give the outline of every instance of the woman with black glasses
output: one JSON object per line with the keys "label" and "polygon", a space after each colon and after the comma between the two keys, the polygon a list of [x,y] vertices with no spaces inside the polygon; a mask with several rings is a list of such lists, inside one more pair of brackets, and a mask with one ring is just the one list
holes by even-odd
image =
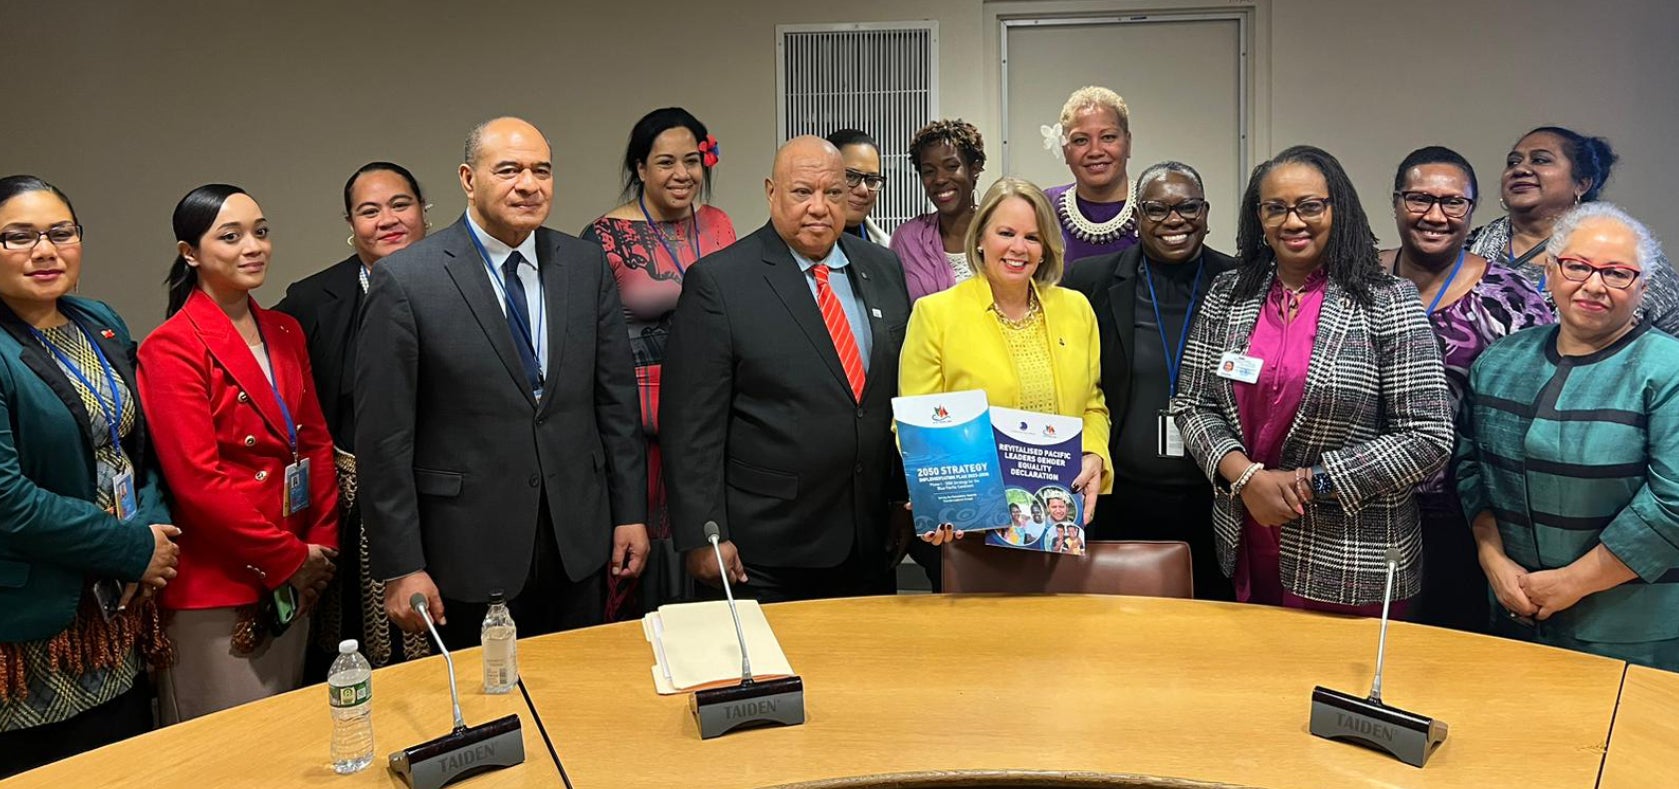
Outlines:
{"label": "woman with black glasses", "polygon": [[882,163],[877,143],[871,135],[856,129],[843,129],[827,135],[826,139],[840,151],[845,168],[845,178],[847,189],[845,212],[845,232],[882,246],[889,245],[890,237],[870,217],[886,179],[882,172]]}
{"label": "woman with black glasses", "polygon": [[1414,285],[1382,272],[1367,217],[1340,162],[1321,149],[1297,145],[1256,168],[1246,189],[1239,217],[1240,267],[1215,279],[1192,330],[1172,405],[1186,450],[1214,483],[1213,519],[1221,568],[1233,577],[1238,601],[1365,615],[1380,613],[1387,576],[1386,550],[1397,549],[1396,617],[1419,589],[1421,538],[1414,488],[1448,461],[1452,435],[1449,397],[1440,353]]}
{"label": "woman with black glasses", "polygon": [[[1551,309],[1532,285],[1505,266],[1467,251],[1465,241],[1480,192],[1473,168],[1462,156],[1447,148],[1432,146],[1415,150],[1400,163],[1394,181],[1393,206],[1401,247],[1383,253],[1383,266],[1416,285],[1433,330],[1441,345],[1454,415],[1462,399],[1473,361],[1493,342],[1520,329],[1554,322]],[[1486,584],[1477,562],[1470,530],[1455,493],[1455,480],[1448,467],[1432,475],[1419,486],[1424,552],[1422,589],[1413,615],[1417,622],[1472,631],[1484,631],[1487,619]]]}
{"label": "woman with black glasses", "polygon": [[1458,439],[1457,482],[1464,512],[1471,513],[1480,562],[1497,603],[1491,622],[1493,633],[1679,671],[1679,475],[1679,375],[1679,341],[1636,317],[1652,266],[1661,265],[1659,246],[1645,227],[1610,204],[1590,203],[1561,216],[1548,243],[1547,282],[1558,311],[1558,325],[1524,330],[1490,347],[1474,365]]}

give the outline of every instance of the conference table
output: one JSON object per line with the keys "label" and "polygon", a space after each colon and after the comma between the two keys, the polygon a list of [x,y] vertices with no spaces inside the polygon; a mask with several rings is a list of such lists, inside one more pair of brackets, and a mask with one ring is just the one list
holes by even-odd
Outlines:
{"label": "conference table", "polygon": [[[576,789],[660,787],[785,787],[843,789],[879,786],[1624,787],[1679,786],[1679,676],[1590,655],[1399,622],[1390,627],[1383,698],[1388,704],[1448,722],[1451,733],[1424,769],[1415,768],[1373,751],[1309,735],[1310,692],[1316,684],[1364,696],[1374,670],[1377,621],[1227,603],[1112,596],[907,595],[768,605],[763,610],[806,690],[806,724],[740,731],[701,741],[684,695],[658,696],[652,687],[652,652],[636,622],[520,640],[521,693],[482,695],[477,649],[454,653],[468,724],[516,712],[524,725],[526,763],[459,783],[464,787],[562,786],[561,769]],[[376,765],[354,776],[335,776],[326,765],[330,726],[323,688],[315,686],[130,739],[2,782],[0,787],[396,787],[402,783],[382,765],[384,754],[447,732],[451,718],[441,657],[381,668],[374,674]]]}

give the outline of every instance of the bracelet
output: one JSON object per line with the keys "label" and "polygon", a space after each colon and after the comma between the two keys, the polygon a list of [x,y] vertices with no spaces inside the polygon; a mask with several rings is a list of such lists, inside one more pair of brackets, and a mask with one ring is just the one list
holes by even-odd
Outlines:
{"label": "bracelet", "polygon": [[1263,463],[1253,462],[1247,468],[1230,487],[1231,495],[1233,498],[1239,496],[1245,486],[1257,472],[1263,469]]}

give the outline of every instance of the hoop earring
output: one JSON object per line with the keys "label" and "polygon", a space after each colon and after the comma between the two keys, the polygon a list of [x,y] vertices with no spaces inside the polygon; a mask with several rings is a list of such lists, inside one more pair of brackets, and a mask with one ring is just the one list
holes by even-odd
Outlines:
{"label": "hoop earring", "polygon": [[1508,211],[1508,206],[1504,198],[1501,196],[1498,201],[1500,206],[1501,210]]}
{"label": "hoop earring", "polygon": [[354,237],[353,235],[346,238],[346,244],[353,248],[354,244]]}

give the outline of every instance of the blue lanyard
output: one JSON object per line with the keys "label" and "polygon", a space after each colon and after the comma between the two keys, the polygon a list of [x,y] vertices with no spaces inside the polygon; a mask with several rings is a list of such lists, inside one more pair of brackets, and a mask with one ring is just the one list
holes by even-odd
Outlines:
{"label": "blue lanyard", "polygon": [[73,360],[44,334],[32,326],[28,327],[30,334],[53,354],[61,366],[70,373],[93,394],[106,420],[112,448],[120,454],[124,453],[120,437],[120,423],[123,401],[113,370],[100,346],[79,322],[72,321],[93,348],[112,396],[113,403],[108,410],[107,404],[96,386],[85,377]]}
{"label": "blue lanyard", "polygon": [[[546,306],[539,269],[539,285],[537,317],[537,324],[535,328],[535,337],[527,336],[521,337],[536,360],[540,371],[543,360],[542,347],[545,343],[545,336],[543,332],[545,326]],[[501,276],[490,261],[488,252],[469,225],[467,231],[487,270],[490,274],[492,284],[503,300],[505,309],[510,313],[516,308],[501,281]],[[535,266],[535,261],[530,262]]]}
{"label": "blue lanyard", "polygon": [[[680,273],[685,273],[685,267],[680,258],[666,240],[647,210],[644,194],[638,200],[644,217],[660,244],[671,258]],[[690,205],[691,215],[691,242],[697,262],[700,255],[700,242],[697,224],[697,212]]]}
{"label": "blue lanyard", "polygon": [[263,351],[268,362],[269,374],[268,378],[271,386],[271,390],[281,412],[288,436],[289,446],[295,462],[298,456],[298,443],[297,426],[293,420],[286,402],[277,387],[277,371],[273,364],[271,352],[262,332],[259,322],[256,329],[263,344]]}
{"label": "blue lanyard", "polygon": [[1154,285],[1146,256],[1143,258],[1142,269],[1148,284],[1153,309],[1164,352],[1168,354],[1166,359],[1169,377],[1168,384],[1169,397],[1175,397],[1176,383],[1183,359],[1194,312],[1196,298],[1204,269],[1204,251],[1197,263],[1197,271],[1181,332],[1180,339],[1175,355],[1170,352],[1170,345],[1161,315]]}
{"label": "blue lanyard", "polygon": [[1446,293],[1461,268],[1465,259],[1466,249],[1460,249],[1456,262],[1448,276],[1441,285],[1436,295],[1427,308],[1426,314],[1432,316],[1443,297]]}

